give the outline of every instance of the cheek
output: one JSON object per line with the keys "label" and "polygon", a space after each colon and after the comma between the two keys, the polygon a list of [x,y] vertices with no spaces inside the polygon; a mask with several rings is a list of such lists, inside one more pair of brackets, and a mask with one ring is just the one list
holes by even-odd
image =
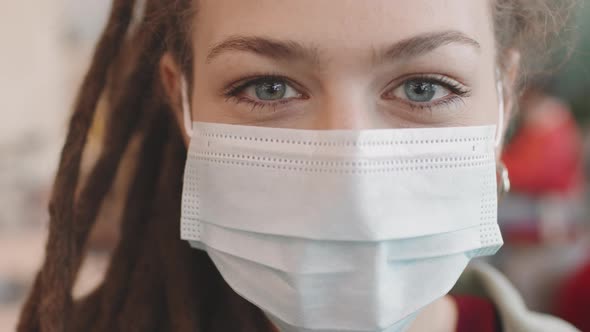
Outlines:
{"label": "cheek", "polygon": [[483,96],[482,97],[482,105],[481,103],[482,111],[482,119],[487,122],[485,123],[499,125],[499,122],[504,115],[506,110],[502,106],[500,100],[501,96],[498,94],[496,81],[492,81],[490,84],[486,85],[487,87]]}
{"label": "cheek", "polygon": [[496,65],[493,54],[489,55],[487,51],[480,61],[480,67],[476,73],[476,82],[474,85],[474,92],[468,108],[473,115],[473,121],[472,125],[497,125],[499,120],[500,108],[496,72]]}
{"label": "cheek", "polygon": [[193,93],[193,121],[234,124],[238,124],[242,122],[236,115],[229,103],[223,102],[220,98],[207,83],[208,79],[208,76],[202,74],[195,77],[195,81]]}
{"label": "cheek", "polygon": [[501,110],[495,93],[495,89],[491,89],[484,94],[473,98],[467,108],[468,111],[471,115],[465,125],[497,125],[500,117]]}

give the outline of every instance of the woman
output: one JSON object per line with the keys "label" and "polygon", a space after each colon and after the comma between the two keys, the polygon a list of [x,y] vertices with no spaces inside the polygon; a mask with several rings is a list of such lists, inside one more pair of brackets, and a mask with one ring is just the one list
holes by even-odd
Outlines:
{"label": "woman", "polygon": [[[444,0],[394,1],[316,0],[284,1],[203,0],[197,1],[148,0],[144,3],[117,0],[78,99],[66,141],[50,207],[51,221],[46,260],[21,315],[19,331],[447,331],[459,330],[574,331],[567,323],[527,312],[509,284],[490,267],[479,264],[462,273],[471,258],[494,253],[502,244],[496,222],[496,158],[513,103],[520,73],[542,42],[562,13],[553,1],[496,0],[492,1]],[[121,237],[102,285],[85,298],[72,300],[71,289],[84,255],[85,242],[126,147],[135,134],[144,139],[126,204]],[[103,153],[83,185],[78,184],[79,163],[99,97],[106,96],[112,109]],[[444,296],[464,273],[453,292],[481,293],[484,299]],[[478,306],[481,310],[464,312],[465,304]],[[472,318],[478,324],[465,327]]]}

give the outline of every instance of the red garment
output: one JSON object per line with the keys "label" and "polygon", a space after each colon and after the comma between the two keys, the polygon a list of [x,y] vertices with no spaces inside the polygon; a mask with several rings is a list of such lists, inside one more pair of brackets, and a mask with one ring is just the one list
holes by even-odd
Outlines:
{"label": "red garment", "polygon": [[475,296],[463,295],[459,296],[451,295],[457,306],[458,312],[457,327],[456,332],[498,332],[502,331],[501,325],[498,314],[492,302],[483,298]]}
{"label": "red garment", "polygon": [[524,123],[517,133],[504,149],[502,159],[508,169],[513,191],[535,195],[549,193],[560,193],[564,194],[579,191],[583,182],[582,153],[582,140],[574,119],[566,106],[548,97],[543,102],[536,105],[538,114],[528,115],[537,117]]}
{"label": "red garment", "polygon": [[555,314],[559,317],[571,323],[582,331],[590,332],[590,261],[583,266],[570,277],[567,278],[558,292],[556,303]]}

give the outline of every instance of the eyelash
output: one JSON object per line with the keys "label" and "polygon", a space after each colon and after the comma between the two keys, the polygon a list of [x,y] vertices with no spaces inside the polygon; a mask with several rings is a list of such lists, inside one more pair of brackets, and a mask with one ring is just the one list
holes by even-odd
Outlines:
{"label": "eyelash", "polygon": [[278,106],[290,103],[292,98],[269,102],[261,102],[245,97],[239,96],[244,90],[250,86],[267,81],[280,81],[292,85],[291,80],[279,74],[273,73],[263,73],[246,77],[241,79],[235,83],[232,84],[227,88],[222,93],[226,101],[231,101],[237,104],[247,104],[251,106],[251,113],[257,109],[262,109],[267,107],[271,107],[273,112],[275,112]]}
{"label": "eyelash", "polygon": [[400,79],[401,82],[393,88],[388,90],[385,94],[393,92],[398,87],[409,81],[422,81],[428,83],[439,85],[444,88],[449,90],[450,92],[449,96],[445,97],[433,102],[427,104],[425,103],[417,103],[405,100],[397,99],[401,102],[410,107],[412,111],[419,110],[428,110],[429,112],[433,112],[434,108],[439,107],[451,106],[458,103],[464,103],[464,98],[471,96],[471,89],[464,85],[446,76],[439,74],[418,74],[414,75],[408,75]]}
{"label": "eyelash", "polygon": [[[388,90],[385,94],[390,93],[403,84],[411,80],[424,82],[438,85],[450,91],[449,96],[428,104],[412,102],[405,100],[396,99],[410,107],[412,111],[419,110],[427,110],[432,112],[435,107],[449,106],[458,103],[463,103],[465,98],[470,96],[471,90],[460,83],[445,76],[437,74],[418,74],[414,75],[409,75],[402,80],[400,84]],[[221,93],[226,101],[231,101],[237,104],[247,104],[251,106],[251,112],[256,110],[270,107],[274,113],[279,106],[289,103],[296,98],[290,98],[269,102],[260,102],[247,97],[241,97],[240,95],[246,88],[263,82],[272,81],[280,81],[286,84],[293,85],[291,80],[279,74],[273,73],[264,73],[243,78],[232,84]]]}

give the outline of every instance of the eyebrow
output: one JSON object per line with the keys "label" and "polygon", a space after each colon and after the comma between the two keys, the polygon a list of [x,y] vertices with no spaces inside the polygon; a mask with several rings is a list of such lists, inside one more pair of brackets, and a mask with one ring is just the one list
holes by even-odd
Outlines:
{"label": "eyebrow", "polygon": [[226,52],[239,51],[249,52],[273,59],[288,60],[292,60],[301,59],[311,63],[318,64],[320,63],[319,51],[316,46],[304,45],[295,41],[289,41],[260,37],[238,36],[232,36],[215,46],[209,51],[206,61],[209,64],[213,59]]}
{"label": "eyebrow", "polygon": [[477,50],[481,49],[480,43],[459,31],[444,31],[440,32],[426,33],[402,40],[385,49],[384,51],[374,53],[374,58],[377,63],[382,62],[388,59],[407,58],[418,56],[427,53],[431,52],[438,48],[451,44],[461,44],[475,48]]}
{"label": "eyebrow", "polygon": [[[305,45],[295,41],[283,40],[254,36],[231,36],[211,48],[205,61],[209,63],[217,57],[228,52],[249,52],[275,60],[281,60],[285,61],[294,60],[301,60],[316,65],[320,66],[320,53],[318,47],[311,45]],[[482,47],[478,42],[459,31],[449,31],[426,33],[411,37],[397,42],[379,51],[374,51],[373,58],[376,63],[417,56],[433,51],[438,48],[447,45],[455,43],[461,44],[473,47],[478,50]]]}

